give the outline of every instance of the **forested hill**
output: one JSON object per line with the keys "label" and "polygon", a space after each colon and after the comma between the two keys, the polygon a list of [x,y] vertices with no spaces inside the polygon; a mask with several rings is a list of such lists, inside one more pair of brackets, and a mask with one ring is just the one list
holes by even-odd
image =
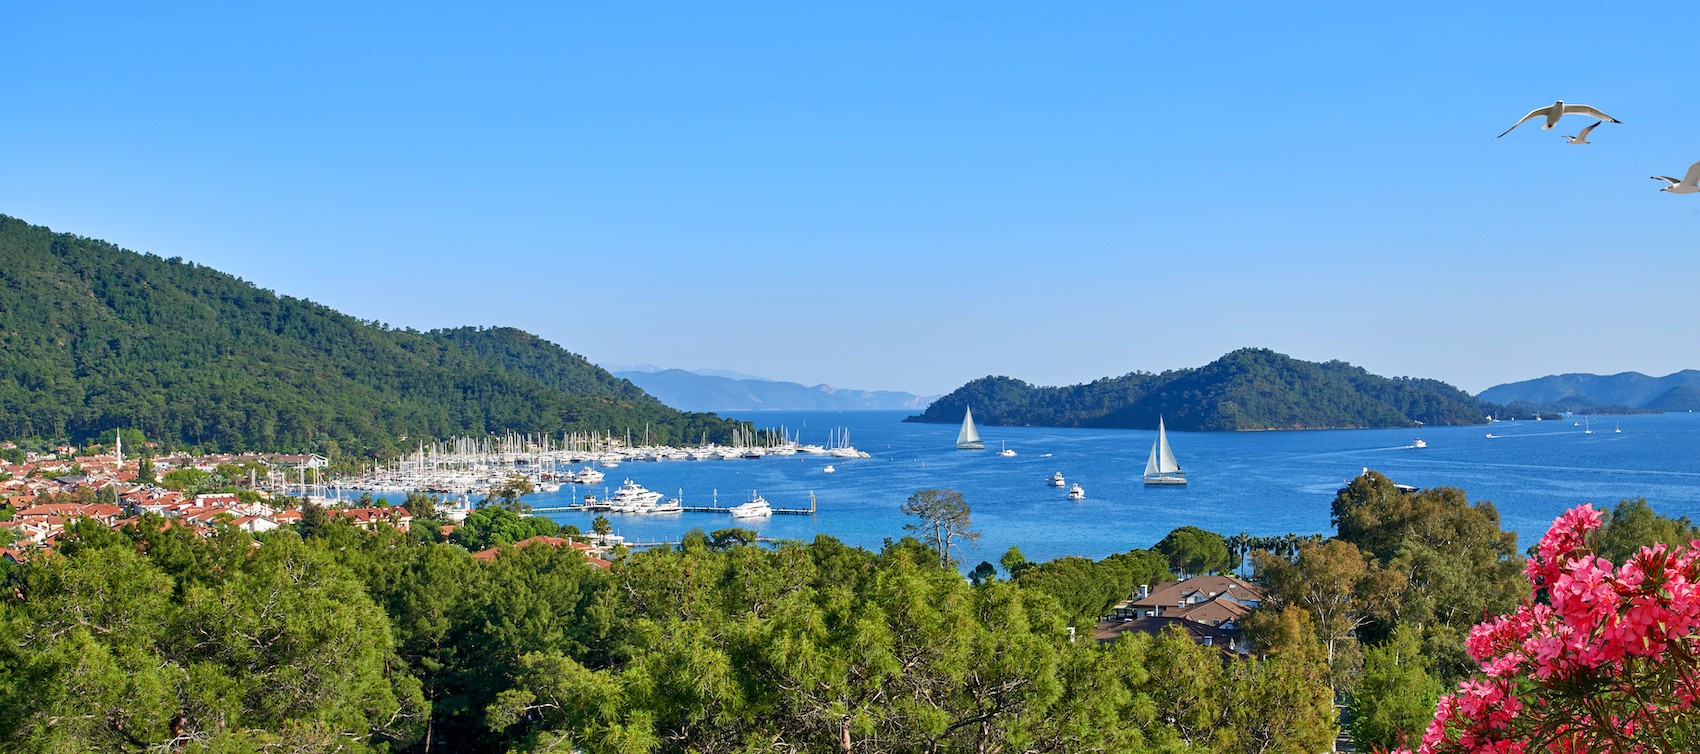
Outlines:
{"label": "forested hill", "polygon": [[1155,428],[1160,414],[1169,428],[1194,431],[1386,427],[1483,423],[1487,414],[1504,411],[1445,383],[1426,379],[1380,377],[1344,362],[1309,363],[1264,349],[1241,349],[1202,367],[1154,374],[1141,372],[1064,387],[1040,387],[1006,377],[980,378],[937,400],[922,414],[908,420],[941,423],[960,422],[966,408],[971,407],[979,424],[1072,427]]}
{"label": "forested hill", "polygon": [[442,437],[462,433],[650,430],[667,439],[728,438],[731,424],[710,414],[687,414],[670,409],[632,385],[543,339],[511,328],[464,328],[424,333],[365,322],[306,300],[280,295],[192,262],[130,252],[104,242],[63,234],[0,214],[0,436],[81,439],[114,427],[135,428],[167,444],[226,449],[312,449],[331,452],[382,452],[394,449],[398,437]]}

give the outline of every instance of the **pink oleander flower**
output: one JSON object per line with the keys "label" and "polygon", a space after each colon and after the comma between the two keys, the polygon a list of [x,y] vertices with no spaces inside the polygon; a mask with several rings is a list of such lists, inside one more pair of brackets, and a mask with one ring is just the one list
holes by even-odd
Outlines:
{"label": "pink oleander flower", "polygon": [[1602,526],[1602,513],[1585,504],[1561,514],[1539,543],[1524,570],[1535,591],[1530,601],[1511,613],[1474,626],[1465,644],[1470,656],[1480,663],[1481,677],[1462,682],[1454,693],[1443,696],[1415,754],[1476,754],[1522,752],[1693,752],[1700,727],[1700,563],[1700,539],[1674,551],[1662,545],[1642,548],[1620,567],[1596,555],[1587,543],[1587,535]]}

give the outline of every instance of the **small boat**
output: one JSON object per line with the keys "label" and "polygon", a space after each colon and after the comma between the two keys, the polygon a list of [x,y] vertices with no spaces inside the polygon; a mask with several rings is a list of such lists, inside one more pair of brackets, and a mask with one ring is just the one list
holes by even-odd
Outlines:
{"label": "small boat", "polygon": [[758,494],[752,493],[751,500],[729,509],[730,516],[735,519],[752,518],[764,518],[772,515],[772,509],[770,504]]}
{"label": "small boat", "polygon": [[1085,498],[1085,493],[1082,487],[1077,482],[1070,487],[1068,493],[1068,497],[1072,500],[1081,500]]}
{"label": "small boat", "polygon": [[1426,448],[1428,444],[1423,440],[1419,438],[1415,439],[1412,447],[1419,449]]}
{"label": "small boat", "polygon": [[1016,451],[1003,446],[1002,442],[1000,442],[1000,450],[998,455],[1002,457],[1014,457],[1017,455]]}
{"label": "small boat", "polygon": [[1153,445],[1143,477],[1145,485],[1186,485],[1187,481],[1167,440],[1163,419],[1160,414],[1158,433]]}
{"label": "small boat", "polygon": [[1065,478],[1059,470],[1051,476],[1048,481],[1051,486],[1060,487],[1066,486]]}
{"label": "small boat", "polygon": [[972,419],[971,408],[965,410],[964,417],[955,446],[958,449],[984,449],[984,444],[979,435]]}
{"label": "small boat", "polygon": [[1486,438],[1491,439],[1497,439],[1498,436],[1490,432],[1486,434]]}
{"label": "small boat", "polygon": [[836,470],[834,466],[830,464],[824,467],[823,472],[828,474],[835,473]]}
{"label": "small boat", "polygon": [[1614,433],[1622,433],[1620,422],[1614,426]]}
{"label": "small boat", "polygon": [[1593,430],[1591,428],[1591,424],[1586,416],[1584,419],[1584,434],[1593,434]]}

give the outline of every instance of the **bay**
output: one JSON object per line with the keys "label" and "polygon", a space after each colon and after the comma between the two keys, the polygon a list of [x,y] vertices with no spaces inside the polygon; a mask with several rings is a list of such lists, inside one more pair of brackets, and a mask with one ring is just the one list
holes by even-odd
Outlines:
{"label": "bay", "polygon": [[[1624,498],[1646,497],[1661,514],[1700,517],[1700,417],[1690,413],[1597,418],[1589,435],[1571,421],[1501,422],[1489,426],[1225,433],[1170,432],[1170,441],[1191,483],[1184,488],[1144,486],[1139,479],[1156,432],[1143,430],[1066,429],[980,426],[987,450],[962,452],[953,447],[958,425],[903,424],[904,411],[767,411],[729,413],[758,427],[786,427],[807,443],[825,443],[833,428],[848,427],[852,443],[873,457],[849,460],[805,455],[747,460],[628,462],[606,472],[610,488],[626,477],[669,496],[682,492],[687,505],[737,504],[757,492],[779,508],[806,508],[811,491],[818,499],[818,513],[736,523],[772,538],[810,540],[823,532],[850,544],[874,549],[907,533],[899,505],[920,488],[952,488],[963,492],[982,538],[960,555],[966,568],[1017,546],[1033,561],[1073,555],[1095,558],[1151,545],[1177,526],[1194,525],[1224,534],[1332,534],[1329,511],[1336,489],[1367,467],[1403,484],[1462,487],[1471,499],[1492,501],[1524,547],[1539,538],[1559,512],[1584,502],[1608,506]],[[688,512],[663,517],[608,514],[615,532],[634,542],[676,541],[690,529],[714,530],[735,525],[724,513]],[[526,498],[535,507],[559,506],[603,489],[570,488]],[[1088,497],[1078,503],[1045,482],[1055,471],[1084,487]],[[551,519],[588,530],[595,513],[547,512]],[[997,455],[1000,444],[1017,451],[1015,458]]]}

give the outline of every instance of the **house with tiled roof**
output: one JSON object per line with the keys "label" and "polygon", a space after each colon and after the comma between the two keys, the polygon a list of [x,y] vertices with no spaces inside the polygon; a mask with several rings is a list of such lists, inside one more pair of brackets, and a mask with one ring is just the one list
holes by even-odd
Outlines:
{"label": "house with tiled roof", "polygon": [[269,518],[258,516],[241,516],[231,521],[230,525],[253,533],[257,533],[275,530],[280,526],[277,522]]}
{"label": "house with tiled roof", "polygon": [[[592,545],[564,538],[542,535],[538,535],[514,543],[510,548],[520,548],[541,545],[557,548],[566,547],[583,553],[591,566],[604,570],[610,569],[612,563],[604,558],[600,550]],[[503,548],[498,546],[475,553],[470,557],[486,562],[495,560]]]}
{"label": "house with tiled roof", "polygon": [[396,507],[346,508],[330,508],[325,511],[330,516],[347,519],[357,528],[370,529],[378,523],[387,523],[404,532],[408,531],[413,518],[406,508]]}
{"label": "house with tiled roof", "polygon": [[1164,582],[1154,585],[1142,585],[1127,599],[1116,605],[1093,629],[1100,641],[1109,641],[1128,631],[1139,631],[1155,635],[1170,626],[1178,626],[1201,644],[1223,647],[1229,653],[1248,652],[1240,633],[1240,623],[1267,598],[1261,587],[1230,575],[1196,576],[1179,582]]}
{"label": "house with tiled roof", "polygon": [[1221,599],[1255,609],[1267,596],[1260,587],[1232,576],[1224,575],[1196,576],[1181,582],[1163,582],[1156,585],[1141,585],[1137,592],[1115,607],[1116,611],[1131,616],[1164,616],[1213,600]]}

